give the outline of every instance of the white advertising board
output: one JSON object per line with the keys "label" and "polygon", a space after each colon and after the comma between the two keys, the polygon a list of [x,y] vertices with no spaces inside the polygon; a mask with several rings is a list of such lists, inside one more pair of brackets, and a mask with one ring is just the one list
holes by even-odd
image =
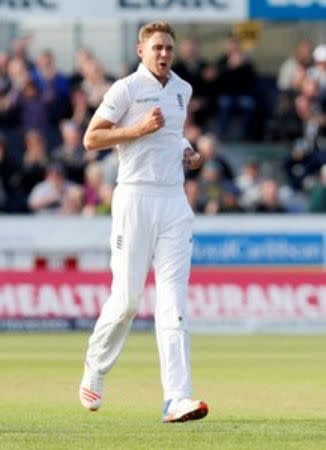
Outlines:
{"label": "white advertising board", "polygon": [[133,21],[158,20],[168,20],[176,22],[198,21],[234,21],[246,19],[248,15],[248,0],[110,0],[68,0],[0,0],[0,17],[12,20],[25,20],[29,18],[50,19],[76,20],[111,19]]}

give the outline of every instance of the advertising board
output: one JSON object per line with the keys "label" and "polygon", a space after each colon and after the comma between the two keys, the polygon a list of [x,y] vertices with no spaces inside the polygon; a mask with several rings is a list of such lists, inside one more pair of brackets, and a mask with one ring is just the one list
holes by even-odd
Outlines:
{"label": "advertising board", "polygon": [[[191,329],[202,333],[217,332],[275,332],[296,333],[305,332],[316,333],[321,332],[326,333],[326,271],[316,271],[284,270],[280,271],[232,270],[208,270],[192,269],[188,297],[188,312]],[[92,327],[110,293],[111,275],[106,272],[57,271],[9,272],[2,271],[0,275],[0,330],[37,329],[87,329]],[[155,306],[155,290],[153,273],[150,273],[145,287],[143,300],[135,323],[137,327],[152,328]]]}

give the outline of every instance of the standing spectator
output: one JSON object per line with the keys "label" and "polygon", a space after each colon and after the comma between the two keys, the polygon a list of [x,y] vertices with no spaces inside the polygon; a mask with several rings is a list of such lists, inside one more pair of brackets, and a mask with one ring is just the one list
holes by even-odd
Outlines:
{"label": "standing spectator", "polygon": [[80,85],[85,93],[88,107],[90,114],[93,114],[101,102],[104,95],[109,88],[112,84],[113,78],[111,82],[106,78],[104,70],[102,66],[96,60],[91,60],[85,63],[83,72],[84,74],[84,78]]}
{"label": "standing spectator", "polygon": [[252,138],[253,128],[253,121],[256,108],[256,102],[254,94],[255,88],[256,75],[254,67],[245,55],[237,38],[231,35],[227,41],[225,54],[220,57],[217,62],[218,68],[218,76],[219,90],[220,94],[217,100],[218,104],[219,124],[220,136],[224,138],[230,138],[233,131],[231,128],[231,119],[236,114],[240,115],[242,133],[241,138],[248,139]]}
{"label": "standing spectator", "polygon": [[190,36],[180,41],[179,48],[179,54],[178,58],[173,66],[173,70],[182,78],[189,82],[193,88],[193,94],[189,106],[189,111],[192,113],[195,123],[202,126],[207,116],[205,113],[207,107],[205,98],[203,95],[205,88],[205,83],[203,77],[203,72],[206,65],[205,61],[200,56],[200,51],[198,41]]}
{"label": "standing spectator", "polygon": [[316,185],[311,194],[310,202],[310,206],[309,208],[311,213],[326,213],[326,164],[321,167],[320,174],[320,180],[318,184]]}
{"label": "standing spectator", "polygon": [[29,71],[32,71],[34,67],[34,63],[33,62],[30,58],[28,54],[28,48],[31,43],[32,43],[33,38],[34,37],[30,35],[26,35],[17,38],[12,41],[10,51],[11,59],[18,59],[27,67]]}
{"label": "standing spectator", "polygon": [[48,124],[46,106],[37,86],[33,80],[29,79],[19,92],[17,92],[17,96],[12,99],[11,109],[16,110],[17,117],[23,133],[24,134],[31,130],[37,130],[44,136],[46,135],[48,128]]}
{"label": "standing spectator", "polygon": [[27,67],[24,61],[18,58],[12,58],[8,63],[8,68],[9,86],[4,92],[0,93],[0,110],[2,122],[9,128],[15,128],[20,127],[21,119],[16,107],[18,98],[25,87],[31,78]]}
{"label": "standing spectator", "polygon": [[84,77],[85,69],[86,66],[88,62],[92,61],[95,59],[90,49],[84,47],[79,49],[78,49],[75,55],[75,67],[74,71],[70,77],[70,83],[73,89],[74,88],[79,87]]}
{"label": "standing spectator", "polygon": [[67,78],[56,69],[54,57],[50,50],[44,50],[39,55],[36,62],[35,77],[36,82],[47,108],[48,121],[52,125],[56,127],[63,118],[68,117],[69,107],[69,91],[70,87]]}

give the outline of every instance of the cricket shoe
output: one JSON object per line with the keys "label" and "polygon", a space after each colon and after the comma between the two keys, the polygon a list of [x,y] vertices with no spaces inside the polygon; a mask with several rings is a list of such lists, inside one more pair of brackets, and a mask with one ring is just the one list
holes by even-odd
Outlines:
{"label": "cricket shoe", "polygon": [[97,372],[92,371],[89,366],[85,364],[84,374],[80,385],[79,392],[80,401],[85,408],[91,411],[96,411],[100,408],[102,401],[102,396],[104,375]]}
{"label": "cricket shoe", "polygon": [[208,413],[208,405],[202,401],[189,399],[190,398],[182,398],[184,399],[173,400],[169,400],[164,403],[163,414],[163,423],[183,422],[191,420],[196,420],[204,418]]}

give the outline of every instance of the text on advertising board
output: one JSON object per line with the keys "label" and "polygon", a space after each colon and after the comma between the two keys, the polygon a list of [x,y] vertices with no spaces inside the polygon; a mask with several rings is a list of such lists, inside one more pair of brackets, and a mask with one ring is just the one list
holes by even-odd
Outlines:
{"label": "text on advertising board", "polygon": [[26,9],[26,10],[30,9],[35,6],[38,7],[45,9],[55,9],[57,8],[57,4],[55,2],[47,0],[0,0],[0,6],[5,6],[11,9]]}
{"label": "text on advertising board", "polygon": [[192,8],[197,8],[199,9],[208,6],[214,7],[219,9],[228,7],[227,1],[219,0],[119,0],[119,4],[121,8],[139,9],[142,8],[165,9],[173,7]]}

